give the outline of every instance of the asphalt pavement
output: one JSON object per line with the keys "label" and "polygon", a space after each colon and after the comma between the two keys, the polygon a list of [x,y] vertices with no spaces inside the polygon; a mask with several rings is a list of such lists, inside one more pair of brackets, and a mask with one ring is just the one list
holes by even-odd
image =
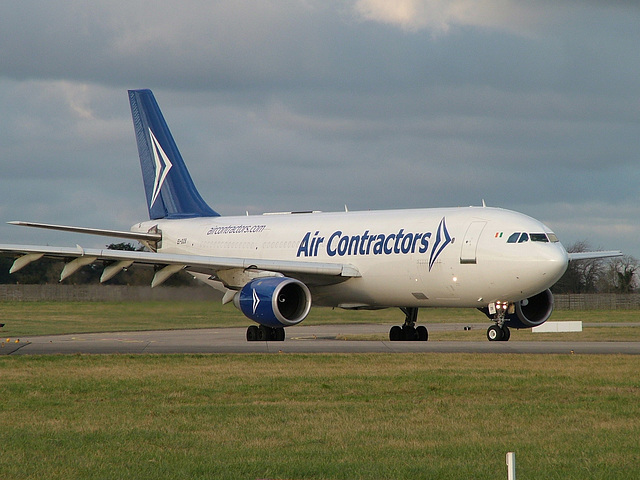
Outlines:
{"label": "asphalt pavement", "polygon": [[[491,342],[487,341],[461,341],[393,342],[386,340],[338,340],[341,335],[364,335],[388,333],[389,325],[320,325],[291,327],[287,329],[287,339],[283,342],[246,342],[246,327],[159,331],[100,333],[36,336],[28,336],[21,338],[1,338],[0,355],[79,354],[149,354],[202,353],[412,353],[420,352],[467,353],[570,354],[640,354],[640,342],[527,341]],[[428,326],[430,332],[441,330],[463,329],[463,324],[432,324]],[[484,325],[474,325],[473,329],[487,329]]]}

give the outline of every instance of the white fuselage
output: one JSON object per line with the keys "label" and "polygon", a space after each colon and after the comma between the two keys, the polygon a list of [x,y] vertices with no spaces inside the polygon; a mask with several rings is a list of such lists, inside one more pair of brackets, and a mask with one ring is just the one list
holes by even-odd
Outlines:
{"label": "white fuselage", "polygon": [[[162,232],[162,241],[157,252],[209,256],[351,264],[361,275],[332,285],[309,285],[315,304],[350,308],[403,307],[482,307],[497,301],[515,302],[532,296],[552,286],[565,272],[568,262],[567,252],[547,227],[535,219],[513,211],[482,207],[288,214],[230,217],[211,217],[188,219],[147,221],[136,225],[131,230],[145,233],[155,226]],[[515,233],[527,233],[520,242],[513,240]]]}

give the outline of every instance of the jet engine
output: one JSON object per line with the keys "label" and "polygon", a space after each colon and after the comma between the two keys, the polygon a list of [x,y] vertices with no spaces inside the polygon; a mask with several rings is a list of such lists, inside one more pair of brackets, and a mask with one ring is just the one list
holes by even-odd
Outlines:
{"label": "jet engine", "polygon": [[[513,304],[513,308],[509,308],[510,313],[506,313],[505,318],[506,322],[505,325],[512,328],[531,328],[542,324],[547,321],[553,311],[554,301],[551,291],[548,289],[534,296],[520,301]],[[490,313],[488,307],[479,309],[488,317],[493,320],[497,319],[496,315]]]}
{"label": "jet engine", "polygon": [[245,285],[234,297],[234,305],[248,318],[262,325],[276,328],[296,325],[306,318],[311,306],[311,295],[306,285],[298,280],[286,277],[269,277],[254,279]]}
{"label": "jet engine", "polygon": [[531,328],[543,324],[550,316],[553,310],[554,300],[551,291],[548,289],[532,297],[515,303],[515,312],[505,316],[509,321],[507,325],[514,328]]}

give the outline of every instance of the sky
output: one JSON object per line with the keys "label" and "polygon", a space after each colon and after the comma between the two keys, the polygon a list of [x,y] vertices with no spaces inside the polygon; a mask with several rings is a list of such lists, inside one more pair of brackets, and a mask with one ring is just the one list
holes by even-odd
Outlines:
{"label": "sky", "polygon": [[124,230],[148,217],[126,89],[152,88],[200,193],[213,209],[225,215],[302,210],[362,210],[487,205],[516,210],[537,218],[554,230],[565,246],[584,240],[597,249],[616,249],[640,259],[640,27],[640,3],[635,0],[392,0],[138,1],[23,0],[0,5],[0,243],[102,246],[106,239],[6,225],[6,221],[21,220]]}

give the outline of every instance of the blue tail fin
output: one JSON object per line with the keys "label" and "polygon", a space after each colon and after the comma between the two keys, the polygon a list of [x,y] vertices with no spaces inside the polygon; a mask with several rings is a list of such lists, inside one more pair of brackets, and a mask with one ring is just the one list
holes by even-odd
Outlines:
{"label": "blue tail fin", "polygon": [[199,194],[186,167],[152,92],[148,90],[129,90],[129,97],[135,131],[150,219],[219,216],[219,214],[210,208]]}

